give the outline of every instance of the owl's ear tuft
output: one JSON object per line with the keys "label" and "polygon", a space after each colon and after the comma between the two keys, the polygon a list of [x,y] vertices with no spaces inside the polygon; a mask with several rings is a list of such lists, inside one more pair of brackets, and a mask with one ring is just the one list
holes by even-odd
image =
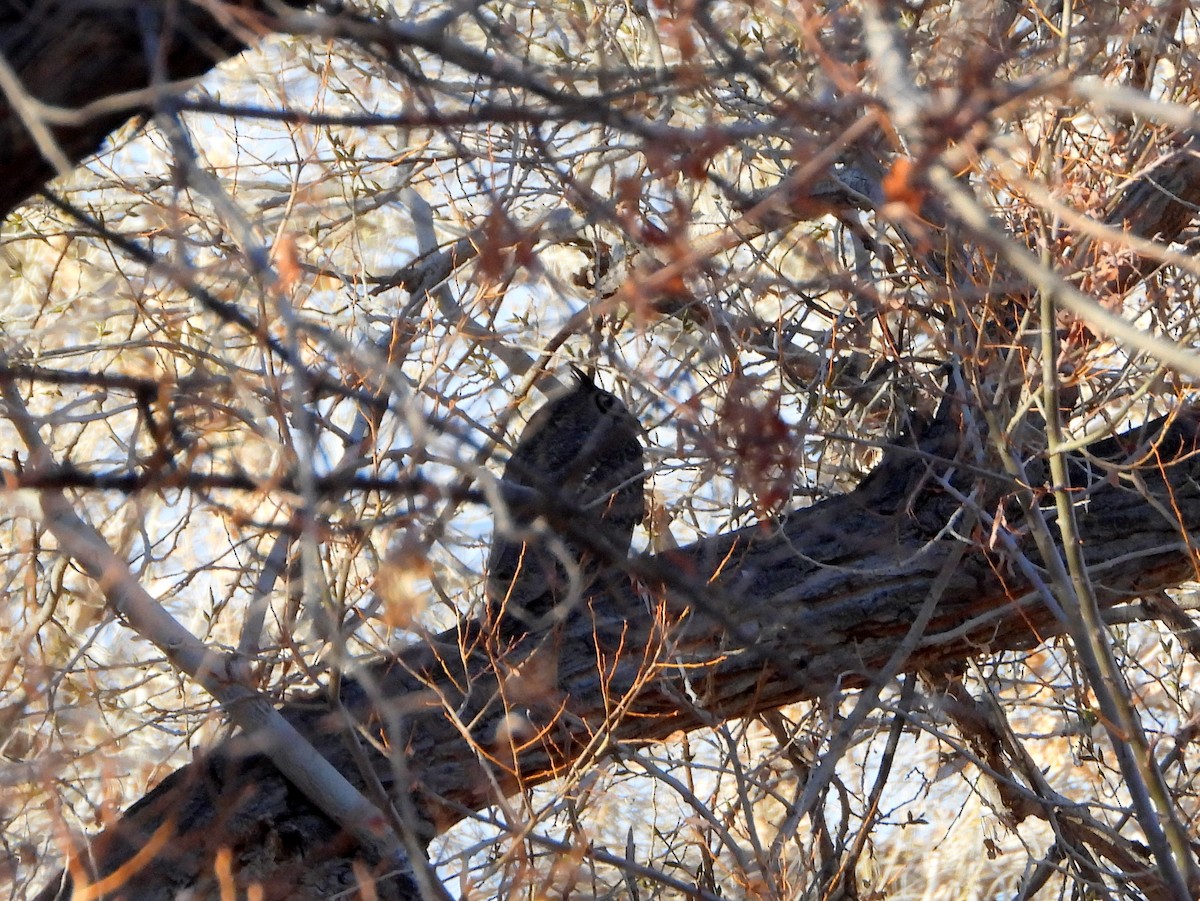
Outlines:
{"label": "owl's ear tuft", "polygon": [[589,373],[574,364],[569,364],[577,380],[577,386],[580,388],[590,388],[594,389],[597,387],[593,378]]}

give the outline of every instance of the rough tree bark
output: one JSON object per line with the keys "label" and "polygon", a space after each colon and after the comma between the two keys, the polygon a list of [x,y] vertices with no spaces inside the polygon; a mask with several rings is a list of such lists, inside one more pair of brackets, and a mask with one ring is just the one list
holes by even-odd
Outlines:
{"label": "rough tree bark", "polygon": [[[771,530],[754,526],[636,564],[648,590],[614,583],[592,595],[587,613],[570,618],[561,630],[504,650],[476,623],[443,635],[342,685],[339,712],[315,699],[287,705],[286,715],[368,794],[376,780],[394,799],[410,793],[420,818],[408,824],[428,836],[507,795],[618,749],[623,740],[646,741],[869,684],[903,643],[909,646],[903,671],[952,670],[974,655],[1034,646],[1064,629],[1009,551],[936,534],[960,502],[944,489],[945,464],[914,468],[912,455],[897,448],[857,490],[793,513]],[[128,897],[169,899],[183,887],[216,894],[215,857],[224,848],[273,897],[318,898],[369,873],[383,878],[389,862],[365,859],[277,773],[268,760],[235,740],[168,778],[89,848],[94,875],[117,874]],[[1092,462],[1078,461],[1078,472],[1092,472],[1092,491],[1079,519],[1083,546],[1106,608],[1195,576],[1194,547],[1188,535],[1200,525],[1200,416],[1191,411],[1091,447]],[[937,611],[922,634],[910,636],[909,629],[933,594]],[[417,897],[409,881],[376,885],[381,897]],[[359,748],[372,773],[360,771],[343,716],[359,725]],[[1149,448],[1154,464],[1130,467]],[[1097,457],[1113,468],[1097,475]],[[408,785],[396,785],[397,761]]]}
{"label": "rough tree bark", "polygon": [[[158,102],[185,87],[175,83],[194,79],[274,30],[271,4],[248,0],[231,3],[161,3],[142,0],[49,0],[29,3],[7,0],[0,7],[0,216],[5,216],[52,178],[97,151],[111,132],[134,116],[148,114]],[[285,0],[285,5],[302,6],[307,4]]]}
{"label": "rough tree bark", "polygon": [[[559,630],[505,649],[479,624],[466,624],[341,684],[336,705],[310,698],[287,705],[285,714],[368,795],[396,806],[398,820],[425,839],[504,795],[546,780],[633,740],[645,741],[865,685],[904,647],[903,671],[953,669],[971,656],[1034,645],[1063,630],[1028,573],[1013,562],[1028,546],[989,545],[985,527],[963,541],[942,529],[961,507],[954,468],[945,462],[955,419],[950,408],[933,433],[910,448],[895,447],[857,490],[791,514],[777,524],[714,537],[633,566],[641,587],[614,580]],[[186,886],[203,896],[216,893],[220,854],[230,854],[242,879],[262,882],[269,897],[326,897],[369,874],[384,877],[391,864],[364,856],[241,738],[170,776],[79,856],[77,873],[112,877],[111,887],[132,898],[169,898]],[[7,84],[0,119],[0,209],[9,212],[56,172],[47,135],[30,134],[36,103],[77,109],[114,94],[200,74],[271,26],[256,2],[225,8],[231,19],[219,22],[188,3],[148,17],[145,3],[123,9],[59,0],[35,8],[9,6],[1,21],[3,55],[25,94]],[[1091,463],[1078,459],[1081,486],[1091,489],[1079,517],[1083,546],[1104,605],[1110,607],[1195,576],[1192,530],[1200,528],[1199,415],[1186,410],[1173,421],[1156,423],[1091,447]],[[51,136],[64,161],[75,162],[95,150],[110,130],[150,101],[146,96],[60,118]],[[1194,157],[1181,159],[1174,201],[1157,214],[1143,206],[1132,230],[1168,241],[1190,221],[1200,184]],[[412,897],[415,885],[406,878],[380,884],[380,897]],[[162,70],[127,62],[151,57],[147,47],[161,48]],[[929,602],[935,613],[919,635],[909,632]],[[996,482],[991,500],[998,504],[1016,487]],[[1020,536],[1020,518],[1009,504],[1009,535]]]}

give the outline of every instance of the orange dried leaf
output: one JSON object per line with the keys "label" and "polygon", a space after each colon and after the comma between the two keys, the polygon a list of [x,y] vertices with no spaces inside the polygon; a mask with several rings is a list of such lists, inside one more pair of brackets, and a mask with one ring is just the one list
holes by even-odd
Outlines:
{"label": "orange dried leaf", "polygon": [[925,190],[916,181],[917,172],[912,160],[908,158],[901,158],[896,160],[891,169],[884,177],[882,183],[883,192],[887,201],[901,204],[907,207],[915,214],[919,213],[925,198]]}

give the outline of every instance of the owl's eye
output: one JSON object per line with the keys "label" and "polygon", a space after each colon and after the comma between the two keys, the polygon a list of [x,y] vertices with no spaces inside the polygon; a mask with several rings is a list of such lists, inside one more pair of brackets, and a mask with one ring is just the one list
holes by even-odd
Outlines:
{"label": "owl's eye", "polygon": [[618,401],[614,395],[605,391],[597,391],[594,396],[596,405],[602,413],[607,413],[617,405]]}

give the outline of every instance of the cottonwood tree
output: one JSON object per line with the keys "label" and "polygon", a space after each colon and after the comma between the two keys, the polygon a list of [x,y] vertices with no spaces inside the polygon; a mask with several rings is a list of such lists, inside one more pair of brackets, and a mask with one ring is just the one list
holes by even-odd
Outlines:
{"label": "cottonwood tree", "polygon": [[[5,647],[1,676],[6,873],[13,894],[96,898],[549,896],[843,898],[977,895],[1180,898],[1197,893],[1194,678],[1200,645],[1189,609],[1200,507],[1192,381],[1199,372],[1193,219],[1200,192],[1194,80],[1197,19],[1187,3],[1122,3],[1078,13],[1071,4],[480,3],[347,6],[49,0],[6,8],[2,28],[3,356]],[[564,620],[517,639],[487,621],[481,588],[492,517],[534,503],[547,531],[584,541],[575,512],[544,496],[514,498],[497,479],[521,425],[570,364],[588,367],[635,412],[648,434],[648,514],[628,561],[618,556]]]}

